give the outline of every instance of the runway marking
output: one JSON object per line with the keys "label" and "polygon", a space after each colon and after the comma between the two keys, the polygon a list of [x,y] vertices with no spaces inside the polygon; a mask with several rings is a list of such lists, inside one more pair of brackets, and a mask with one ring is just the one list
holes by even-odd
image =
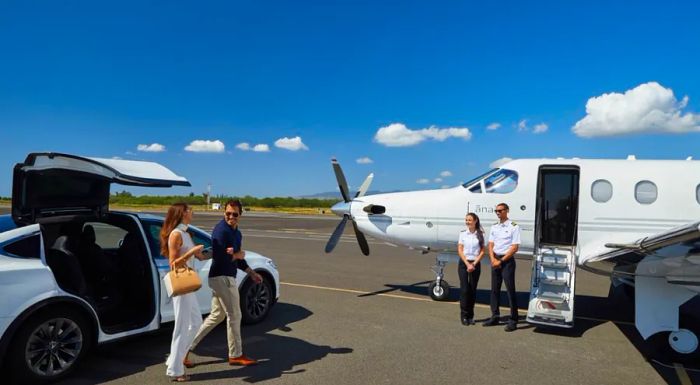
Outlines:
{"label": "runway marking", "polygon": [[680,384],[683,385],[692,385],[692,383],[688,374],[683,365],[678,363],[674,363],[673,366],[679,379]]}
{"label": "runway marking", "polygon": [[[435,301],[431,299],[394,294],[378,293],[364,291],[352,289],[338,288],[323,286],[286,282],[280,282],[280,285],[285,285],[294,287],[298,287],[315,289],[347,293],[365,295],[371,295],[376,296],[411,300],[429,302],[439,302],[441,301]],[[575,318],[600,322],[611,322],[617,324],[628,325],[635,326],[632,322],[612,320],[589,317],[576,316]],[[490,309],[490,305],[476,303],[475,307]],[[518,314],[527,314],[527,310],[518,309]],[[442,303],[454,305],[459,305],[459,302],[441,302]],[[500,309],[510,309],[503,306]]]}

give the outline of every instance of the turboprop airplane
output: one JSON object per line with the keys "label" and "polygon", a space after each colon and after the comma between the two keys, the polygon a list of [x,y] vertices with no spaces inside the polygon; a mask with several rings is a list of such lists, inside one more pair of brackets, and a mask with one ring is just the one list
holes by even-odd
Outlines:
{"label": "turboprop airplane", "polygon": [[679,311],[681,306],[700,293],[700,162],[692,160],[639,160],[632,156],[624,160],[580,159],[524,159],[510,161],[454,188],[369,195],[365,194],[373,178],[371,173],[351,199],[342,169],[334,158],[332,164],[343,200],[332,207],[332,211],[343,218],[326,244],[326,252],[333,251],[348,220],[352,222],[362,253],[368,256],[369,248],[365,235],[427,253],[436,252],[435,281],[428,286],[431,297],[436,300],[445,299],[449,291],[443,272],[447,261],[459,261],[456,253],[458,234],[464,227],[464,216],[469,211],[481,216],[483,225],[488,226],[496,205],[505,201],[510,207],[509,218],[521,225],[521,243],[519,253],[532,256],[532,275],[527,322],[550,326],[573,327],[574,321],[576,267],[611,276],[615,285],[624,284],[634,286],[636,327],[644,339],[664,340],[665,350],[680,360],[697,360],[699,355],[700,322],[695,317],[700,309],[693,307],[694,314]]}

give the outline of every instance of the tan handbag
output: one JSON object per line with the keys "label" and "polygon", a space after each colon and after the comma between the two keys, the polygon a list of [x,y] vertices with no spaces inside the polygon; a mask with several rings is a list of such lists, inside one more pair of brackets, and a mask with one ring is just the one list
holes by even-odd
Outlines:
{"label": "tan handbag", "polygon": [[[187,265],[186,267],[172,268],[170,272],[164,276],[163,280],[168,296],[172,297],[189,293],[196,291],[202,286],[201,280],[198,273]],[[186,255],[194,254],[194,251],[201,250],[203,246],[198,245],[187,252]]]}

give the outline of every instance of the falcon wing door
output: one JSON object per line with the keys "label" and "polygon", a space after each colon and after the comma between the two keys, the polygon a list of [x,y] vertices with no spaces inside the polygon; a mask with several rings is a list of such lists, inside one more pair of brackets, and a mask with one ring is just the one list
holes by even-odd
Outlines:
{"label": "falcon wing door", "polygon": [[31,224],[42,218],[58,215],[92,215],[99,216],[107,211],[111,183],[135,186],[152,187],[191,186],[188,181],[160,164],[152,162],[82,157],[74,155],[55,153],[33,153],[28,155],[25,161],[15,165],[13,175],[12,216],[17,225]]}

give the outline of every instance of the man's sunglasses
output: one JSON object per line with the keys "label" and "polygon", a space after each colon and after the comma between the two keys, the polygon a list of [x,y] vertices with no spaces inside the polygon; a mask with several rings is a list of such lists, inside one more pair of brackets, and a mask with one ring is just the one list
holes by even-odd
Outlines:
{"label": "man's sunglasses", "polygon": [[496,209],[495,212],[498,213],[506,211],[505,209]]}
{"label": "man's sunglasses", "polygon": [[225,212],[225,216],[228,217],[239,217],[240,214],[237,212]]}

